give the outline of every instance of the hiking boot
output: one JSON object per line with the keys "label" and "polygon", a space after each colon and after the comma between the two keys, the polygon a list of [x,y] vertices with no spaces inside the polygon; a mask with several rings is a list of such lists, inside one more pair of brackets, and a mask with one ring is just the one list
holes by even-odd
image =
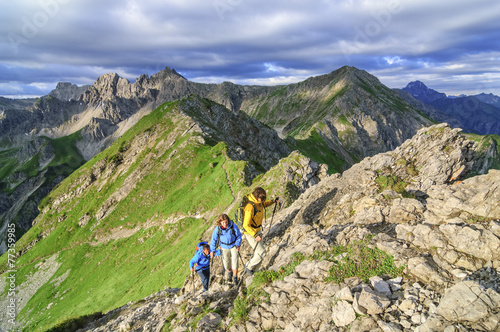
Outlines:
{"label": "hiking boot", "polygon": [[228,281],[226,282],[232,282],[233,276],[233,275],[232,271],[228,271],[226,280]]}
{"label": "hiking boot", "polygon": [[237,285],[238,284],[238,280],[237,276],[234,276],[233,281],[233,283]]}
{"label": "hiking boot", "polygon": [[245,268],[246,273],[250,276],[253,276],[254,272],[254,271],[251,270],[246,267]]}

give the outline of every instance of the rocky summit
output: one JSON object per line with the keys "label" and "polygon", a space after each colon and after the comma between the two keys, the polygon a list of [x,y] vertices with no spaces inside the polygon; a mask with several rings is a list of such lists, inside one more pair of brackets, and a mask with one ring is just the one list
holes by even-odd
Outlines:
{"label": "rocky summit", "polygon": [[[460,131],[441,124],[419,130],[417,134],[392,151],[366,158],[341,174],[327,176],[304,192],[290,205],[280,210],[264,223],[265,242],[268,252],[262,270],[252,276],[244,276],[241,288],[223,283],[219,259],[212,267],[214,277],[208,292],[202,292],[199,278],[187,277],[182,288],[167,288],[141,300],[107,312],[88,316],[81,320],[71,322],[77,331],[381,331],[497,331],[500,327],[499,267],[500,262],[500,170],[491,170],[486,174],[473,175],[487,162],[484,153],[479,153],[478,144],[467,139]],[[240,252],[244,262],[250,257],[251,251],[245,241]],[[201,237],[207,240],[212,228]]]}

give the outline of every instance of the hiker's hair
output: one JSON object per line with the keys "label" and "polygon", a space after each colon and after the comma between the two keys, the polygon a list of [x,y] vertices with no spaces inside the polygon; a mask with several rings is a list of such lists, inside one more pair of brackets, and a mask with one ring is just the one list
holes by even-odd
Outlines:
{"label": "hiker's hair", "polygon": [[258,188],[255,188],[252,194],[257,199],[262,198],[262,200],[265,200],[267,195],[266,196],[266,191],[262,188],[260,187],[256,187]]}
{"label": "hiker's hair", "polygon": [[210,251],[210,245],[208,244],[204,244],[202,248],[204,249],[202,250],[209,249]]}
{"label": "hiker's hair", "polygon": [[221,226],[223,220],[227,220],[229,222],[230,219],[228,215],[226,214],[220,214],[217,219],[216,221],[216,225],[219,226]]}

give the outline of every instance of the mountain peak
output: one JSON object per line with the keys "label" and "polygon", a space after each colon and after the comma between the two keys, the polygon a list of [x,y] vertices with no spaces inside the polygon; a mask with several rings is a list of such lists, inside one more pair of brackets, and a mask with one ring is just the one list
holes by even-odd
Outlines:
{"label": "mountain peak", "polygon": [[159,72],[152,75],[151,78],[164,79],[168,78],[173,79],[181,78],[185,80],[187,79],[180,74],[174,69],[172,69],[167,66],[164,70],[160,71]]}
{"label": "mountain peak", "polygon": [[447,98],[446,94],[437,91],[429,88],[422,82],[417,80],[412,82],[408,83],[406,87],[401,90],[408,92],[415,98],[425,103],[429,103],[435,100],[443,98]]}
{"label": "mountain peak", "polygon": [[62,100],[70,100],[72,99],[77,100],[81,95],[85,93],[90,86],[86,85],[79,87],[75,84],[68,82],[59,82],[56,87],[56,89],[52,90],[49,95]]}

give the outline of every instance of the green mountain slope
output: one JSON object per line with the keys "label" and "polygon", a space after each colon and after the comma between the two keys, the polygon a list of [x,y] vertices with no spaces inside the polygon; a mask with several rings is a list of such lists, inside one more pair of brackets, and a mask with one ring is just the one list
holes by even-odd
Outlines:
{"label": "green mountain slope", "polygon": [[16,237],[21,237],[32,225],[25,221],[32,220],[38,215],[38,202],[49,193],[52,188],[84,163],[84,160],[75,145],[79,135],[77,131],[72,135],[54,139],[42,136],[16,147],[0,151],[0,230],[0,254],[7,251],[7,234],[5,230],[8,223],[16,223]]}
{"label": "green mountain slope", "polygon": [[[295,153],[286,158],[291,153],[274,131],[243,114],[236,115],[219,104],[194,96],[164,104],[142,119],[106,150],[96,156],[63,181],[40,204],[41,213],[36,219],[33,226],[16,244],[16,268],[15,281],[19,291],[16,298],[23,298],[18,305],[17,320],[30,331],[42,331],[72,317],[107,311],[165,288],[181,286],[188,272],[187,263],[199,238],[213,223],[213,218],[224,211],[233,212],[242,195],[258,184],[272,185],[268,195],[287,194],[288,200],[293,200],[299,190],[305,190],[301,179],[300,168],[306,158]],[[0,265],[3,275],[0,279],[1,303],[8,301],[6,278],[9,274],[8,255],[0,257]],[[276,176],[292,165],[298,170],[284,177]],[[268,175],[262,174],[270,169],[275,170]]]}
{"label": "green mountain slope", "polygon": [[375,77],[364,71],[351,67],[345,66],[329,74],[313,77],[299,83],[273,88],[270,92],[245,99],[240,108],[257,119],[279,131],[282,137],[288,137],[299,141],[295,146],[308,156],[313,157],[307,146],[311,144],[315,147],[326,146],[329,152],[336,155],[336,160],[340,157],[344,162],[336,165],[323,156],[321,162],[327,162],[331,170],[341,171],[367,156],[394,149],[407,139],[412,137],[420,127],[429,125],[433,122],[416,108],[398,96],[398,94],[385,86]]}

